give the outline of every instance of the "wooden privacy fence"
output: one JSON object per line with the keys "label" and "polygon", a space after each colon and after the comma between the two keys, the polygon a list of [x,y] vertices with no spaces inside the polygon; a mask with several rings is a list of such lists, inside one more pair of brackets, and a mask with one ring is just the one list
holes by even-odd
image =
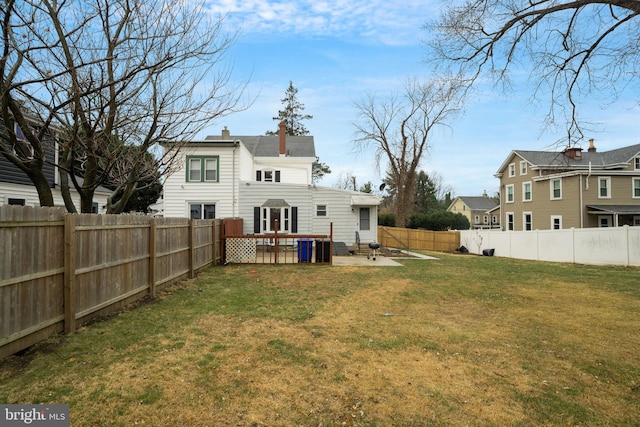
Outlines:
{"label": "wooden privacy fence", "polygon": [[441,252],[453,252],[460,247],[460,231],[434,231],[392,227],[378,226],[378,242],[384,247],[388,247],[404,249],[408,249],[425,250]]}
{"label": "wooden privacy fence", "polygon": [[157,289],[168,284],[194,275],[199,270],[211,264],[221,264],[221,220],[192,220],[184,218],[155,218],[133,215],[109,215],[67,214],[63,208],[37,208],[0,205],[0,358],[7,356],[60,332],[72,333],[77,325],[94,317],[112,313],[148,295],[155,296]]}

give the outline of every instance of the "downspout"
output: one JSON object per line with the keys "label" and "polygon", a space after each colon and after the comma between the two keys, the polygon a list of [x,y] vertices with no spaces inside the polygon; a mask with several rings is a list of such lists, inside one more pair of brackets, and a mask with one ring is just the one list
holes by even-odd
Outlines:
{"label": "downspout", "polygon": [[239,141],[234,141],[233,155],[232,164],[232,175],[233,179],[232,192],[232,217],[238,217],[237,206],[237,187],[240,181],[236,176],[236,160],[237,162],[236,156],[237,150],[239,146]]}
{"label": "downspout", "polygon": [[580,228],[584,228],[583,221],[584,223],[584,216],[583,195],[582,174],[578,176],[580,176],[580,180],[579,187],[580,188],[579,195],[579,199],[580,219]]}

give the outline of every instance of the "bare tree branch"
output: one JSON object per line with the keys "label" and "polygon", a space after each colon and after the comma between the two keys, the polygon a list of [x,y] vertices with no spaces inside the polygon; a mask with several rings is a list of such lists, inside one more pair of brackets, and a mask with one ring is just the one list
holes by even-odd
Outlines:
{"label": "bare tree branch", "polygon": [[431,60],[440,68],[461,73],[469,77],[471,86],[487,75],[506,88],[510,85],[510,71],[528,68],[536,89],[532,96],[549,98],[549,107],[546,124],[555,124],[561,116],[566,125],[569,143],[582,137],[584,123],[580,121],[579,108],[586,96],[600,95],[609,102],[617,100],[621,91],[633,85],[637,90],[640,42],[637,19],[640,12],[640,2],[633,0],[464,0],[448,7],[437,20],[426,25],[434,35],[427,43]]}

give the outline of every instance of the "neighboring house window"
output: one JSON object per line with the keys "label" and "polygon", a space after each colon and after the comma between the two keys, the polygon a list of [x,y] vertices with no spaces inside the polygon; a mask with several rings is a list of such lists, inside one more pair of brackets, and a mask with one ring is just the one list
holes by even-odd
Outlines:
{"label": "neighboring house window", "polygon": [[530,201],[532,200],[531,183],[532,182],[526,182],[522,184],[523,192],[523,201]]}
{"label": "neighboring house window", "polygon": [[493,215],[492,218],[492,224],[496,224],[497,222],[497,215]]}
{"label": "neighboring house window", "polygon": [[526,175],[527,173],[527,162],[525,161],[520,161],[520,175]]}
{"label": "neighboring house window", "polygon": [[513,203],[514,201],[514,185],[512,184],[506,186],[506,203]]}
{"label": "neighboring house window", "polygon": [[217,156],[213,157],[195,157],[189,156],[187,159],[188,164],[187,177],[187,182],[218,182],[218,163],[219,159]]}
{"label": "neighboring house window", "polygon": [[512,231],[514,230],[514,214],[512,213],[508,213],[506,214],[507,224],[507,230]]}
{"label": "neighboring house window", "polygon": [[7,203],[8,205],[12,205],[25,206],[26,204],[26,199],[18,198],[7,198]]}
{"label": "neighboring house window", "polygon": [[600,177],[598,180],[598,188],[599,193],[598,194],[598,198],[611,198],[611,178],[609,177]]}
{"label": "neighboring house window", "polygon": [[508,168],[509,170],[509,177],[515,177],[516,174],[515,163],[511,163],[513,164],[509,164]]}
{"label": "neighboring house window", "polygon": [[97,202],[93,202],[92,205],[92,213],[97,214],[99,213],[99,204]]}
{"label": "neighboring house window", "polygon": [[488,217],[486,214],[483,218],[483,220],[484,224],[488,224]]}
{"label": "neighboring house window", "polygon": [[[34,155],[34,150],[32,145],[28,141],[22,130],[18,124],[14,122],[14,131],[16,136],[17,142],[17,146],[14,146],[12,150],[14,155],[24,160],[28,160],[33,159]],[[15,149],[19,147],[18,151]]]}
{"label": "neighboring house window", "polygon": [[598,217],[599,227],[611,227],[611,217],[609,216],[600,216]]}
{"label": "neighboring house window", "polygon": [[273,182],[280,182],[280,171],[278,170],[275,171],[271,170],[259,170],[257,171],[256,172],[256,181]]}
{"label": "neighboring house window", "polygon": [[635,170],[640,170],[640,157],[636,157],[634,162],[634,166]]}
{"label": "neighboring house window", "polygon": [[215,219],[215,204],[197,203],[189,203],[190,215],[190,219]]}
{"label": "neighboring house window", "polygon": [[558,179],[552,179],[550,182],[550,187],[551,199],[554,200],[558,200],[562,198],[562,181],[559,177]]}
{"label": "neighboring house window", "polygon": [[632,178],[632,184],[633,192],[632,197],[635,198],[640,198],[640,178]]}
{"label": "neighboring house window", "polygon": [[556,230],[562,229],[562,216],[551,216],[551,229]]}
{"label": "neighboring house window", "polygon": [[316,205],[316,216],[319,217],[326,217],[328,216],[327,209],[327,205]]}
{"label": "neighboring house window", "polygon": [[633,225],[636,226],[640,226],[640,216],[634,216],[633,219]]}
{"label": "neighboring house window", "polygon": [[523,215],[523,228],[525,231],[529,231],[533,229],[532,220],[532,213],[528,212],[524,212]]}
{"label": "neighboring house window", "polygon": [[475,224],[478,224],[480,222],[479,215],[475,215],[474,220]]}

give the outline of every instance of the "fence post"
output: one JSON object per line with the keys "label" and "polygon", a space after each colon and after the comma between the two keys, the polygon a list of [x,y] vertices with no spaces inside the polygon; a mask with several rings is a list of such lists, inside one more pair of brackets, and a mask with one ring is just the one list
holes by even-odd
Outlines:
{"label": "fence post", "polygon": [[64,332],[69,335],[75,331],[76,299],[76,289],[75,282],[76,276],[75,241],[75,228],[76,218],[74,214],[66,213],[64,219],[64,239],[65,243],[64,252],[64,296],[63,300],[64,306]]}
{"label": "fence post", "polygon": [[188,244],[189,248],[188,253],[188,258],[189,270],[188,277],[191,278],[195,277],[194,270],[194,227],[194,219],[189,219],[189,226],[188,231],[189,229]]}
{"label": "fence post", "polygon": [[156,298],[156,231],[156,219],[153,217],[150,221],[149,234],[149,293],[152,298]]}

